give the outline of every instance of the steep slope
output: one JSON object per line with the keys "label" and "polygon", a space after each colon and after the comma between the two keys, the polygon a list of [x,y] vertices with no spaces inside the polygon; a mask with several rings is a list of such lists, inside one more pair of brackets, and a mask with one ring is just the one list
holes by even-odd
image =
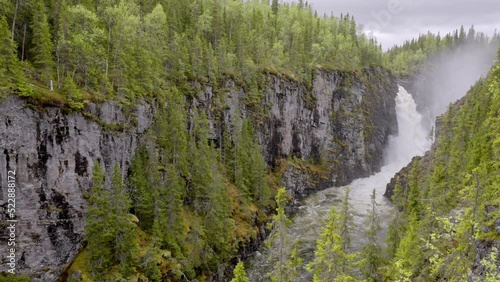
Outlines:
{"label": "steep slope", "polygon": [[[3,150],[0,159],[0,180],[5,183],[8,169],[17,172],[16,216],[17,222],[17,272],[27,274],[35,281],[55,281],[67,266],[72,266],[66,274],[76,279],[83,279],[84,271],[71,264],[77,255],[85,246],[84,233],[89,193],[92,189],[92,171],[96,161],[100,161],[107,175],[112,175],[113,167],[116,163],[128,184],[132,162],[141,144],[154,144],[150,129],[159,122],[155,119],[162,110],[157,104],[140,103],[132,108],[123,106],[116,102],[89,105],[82,113],[67,113],[64,108],[50,107],[35,109],[19,97],[10,96],[0,102],[0,116],[4,122],[0,124],[0,146]],[[389,135],[396,131],[394,101],[397,90],[394,78],[381,69],[374,68],[355,73],[317,70],[311,89],[277,75],[268,75],[264,95],[253,104],[248,102],[249,93],[228,78],[223,91],[216,91],[209,85],[203,85],[199,96],[187,100],[188,120],[192,128],[194,109],[198,108],[207,113],[209,124],[209,140],[223,149],[225,131],[233,134],[235,122],[243,117],[252,121],[270,173],[277,176],[275,185],[282,184],[297,198],[324,187],[344,184],[355,178],[368,175],[380,168],[382,150]],[[247,218],[237,219],[237,207],[233,206],[232,217],[253,232],[241,235],[241,229],[234,229],[231,257],[235,256],[234,250],[247,248],[263,233],[263,210],[252,210]],[[210,275],[211,267],[193,261],[191,267],[198,270],[190,275]],[[0,252],[7,252],[7,232],[4,227]],[[7,206],[7,189],[0,194],[0,206],[5,210]],[[137,227],[138,237],[144,237],[144,232]],[[190,205],[191,198],[186,196],[184,205]],[[2,264],[0,270],[7,271],[7,264]],[[157,168],[162,173],[166,168]],[[113,185],[108,181],[106,187]]]}
{"label": "steep slope", "polygon": [[448,111],[436,121],[436,141],[431,150],[423,157],[414,159],[407,167],[400,171],[387,187],[386,196],[391,197],[400,212],[395,216],[389,235],[389,250],[392,260],[387,272],[391,279],[422,279],[428,281],[455,280],[468,281],[498,281],[500,273],[499,256],[500,239],[499,186],[499,174],[498,143],[500,136],[498,114],[500,107],[500,65],[498,59],[486,79],[482,79],[473,86],[466,96],[454,104],[449,106]]}

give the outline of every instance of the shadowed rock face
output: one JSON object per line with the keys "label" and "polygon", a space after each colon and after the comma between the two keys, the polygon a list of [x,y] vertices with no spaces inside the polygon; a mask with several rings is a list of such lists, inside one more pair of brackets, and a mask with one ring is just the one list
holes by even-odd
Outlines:
{"label": "shadowed rock face", "polygon": [[283,86],[283,82],[279,78],[272,79],[275,91],[268,93],[266,98],[272,106],[269,119],[261,129],[261,139],[266,148],[277,148],[278,150],[268,150],[266,157],[269,163],[272,164],[278,159],[292,156],[314,162],[324,161],[330,169],[327,177],[318,177],[293,168],[287,169],[283,175],[284,186],[290,189],[292,196],[304,196],[315,190],[333,186],[346,185],[356,178],[368,176],[380,169],[382,162],[382,155],[388,136],[397,132],[397,124],[395,110],[395,97],[397,93],[397,86],[390,76],[377,69],[372,69],[357,77],[343,73],[329,72],[320,72],[314,81],[312,92],[316,103],[309,109],[300,98],[301,89],[293,91],[289,88]]}
{"label": "shadowed rock face", "polygon": [[[55,281],[84,245],[83,239],[86,207],[85,193],[91,188],[92,169],[97,158],[102,161],[107,174],[111,174],[114,164],[119,163],[124,176],[127,171],[142,136],[153,122],[155,106],[142,103],[128,113],[116,102],[88,106],[86,117],[80,114],[67,114],[60,108],[47,108],[42,111],[30,109],[21,98],[12,96],[0,102],[0,180],[3,186],[7,178],[7,170],[17,170],[16,206],[17,216],[17,272],[31,275],[32,281]],[[366,176],[380,169],[383,149],[389,135],[397,131],[394,99],[398,90],[393,77],[379,69],[370,69],[358,75],[339,72],[318,71],[311,89],[277,76],[268,75],[268,86],[261,104],[266,114],[256,124],[256,130],[269,168],[277,168],[282,159],[292,157],[313,162],[326,161],[330,173],[321,177],[295,167],[287,167],[282,173],[282,181],[292,195],[299,198],[313,191],[333,185],[343,185],[358,177]],[[211,139],[218,143],[223,130],[228,130],[235,115],[251,116],[254,110],[244,104],[245,90],[228,80],[224,99],[226,106],[221,114],[221,119],[211,118]],[[207,85],[197,99],[190,102],[210,112],[216,94]],[[7,253],[7,230],[3,227],[0,231],[0,252]],[[7,190],[3,188],[0,197],[0,208],[6,209]],[[7,271],[6,261],[1,262],[0,271]],[[120,130],[112,129],[115,124],[122,125]],[[88,119],[89,114],[98,119]]]}
{"label": "shadowed rock face", "polygon": [[[7,179],[7,167],[17,172],[16,206],[17,216],[17,248],[18,270],[32,275],[33,280],[44,281],[55,281],[60,274],[62,267],[73,259],[81,247],[84,228],[84,217],[86,205],[84,194],[90,188],[93,163],[98,159],[104,160],[106,172],[111,174],[112,164],[117,163],[125,170],[130,162],[137,144],[138,136],[143,133],[152,120],[151,109],[146,105],[139,105],[136,110],[138,125],[125,132],[108,132],[95,122],[90,121],[79,114],[64,114],[60,109],[50,108],[40,112],[29,109],[21,99],[12,96],[0,103],[0,140],[0,168],[0,179]],[[97,106],[93,104],[88,111],[108,124],[114,122],[127,124],[130,120],[122,113],[122,108],[112,103],[107,103]],[[3,188],[0,200],[2,208],[6,206],[7,191]],[[6,233],[3,233],[0,250],[6,253]],[[6,271],[6,264],[2,263],[0,270]]]}

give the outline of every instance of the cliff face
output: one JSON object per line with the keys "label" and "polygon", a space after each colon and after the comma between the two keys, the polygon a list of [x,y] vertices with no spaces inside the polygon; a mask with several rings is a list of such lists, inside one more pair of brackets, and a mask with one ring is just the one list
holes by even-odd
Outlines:
{"label": "cliff face", "polygon": [[313,175],[309,172],[292,167],[286,170],[283,176],[284,185],[295,195],[304,196],[314,189],[345,185],[356,178],[370,175],[378,170],[381,165],[383,149],[389,135],[397,132],[397,122],[395,114],[395,97],[397,93],[397,86],[389,75],[377,69],[371,69],[357,78],[341,73],[321,72],[314,81],[312,93],[316,103],[311,109],[306,106],[301,96],[301,89],[290,89],[278,78],[272,79],[272,87],[266,97],[266,103],[271,104],[270,117],[261,130],[261,139],[267,149],[266,156],[270,164],[275,164],[276,160],[292,156],[302,160],[309,160],[327,167],[328,175]]}
{"label": "cliff face", "polygon": [[[155,107],[147,104],[140,104],[132,110],[127,110],[113,101],[89,106],[85,114],[67,114],[60,108],[32,109],[19,97],[10,97],[0,102],[0,149],[0,179],[3,187],[6,182],[8,170],[16,170],[17,175],[16,206],[17,223],[16,230],[16,243],[17,272],[30,275],[34,281],[55,281],[84,245],[83,238],[86,208],[85,194],[90,189],[92,169],[95,160],[100,159],[104,162],[106,173],[110,175],[114,163],[119,163],[124,176],[142,136],[153,122]],[[394,103],[397,87],[392,77],[380,69],[370,69],[359,75],[334,72],[318,71],[313,83],[312,90],[278,76],[269,75],[266,95],[260,103],[266,114],[256,122],[257,132],[270,169],[281,172],[283,183],[292,195],[298,198],[315,190],[333,185],[343,185],[355,178],[368,175],[380,168],[383,147],[389,135],[397,130]],[[233,82],[228,80],[224,101],[225,105],[222,121],[211,120],[211,132],[214,139],[218,139],[224,128],[228,128],[235,114],[250,116],[253,109],[244,104],[245,91]],[[207,108],[208,113],[215,95],[210,87],[206,87],[194,102]],[[315,164],[324,168],[321,173],[311,167],[285,164],[291,157],[305,163]],[[7,253],[8,230],[2,227],[0,252]],[[0,205],[4,210],[2,217],[6,220],[7,189],[2,189],[0,196]],[[1,261],[0,272],[8,269],[5,261]]]}
{"label": "cliff face", "polygon": [[[60,274],[62,267],[73,259],[82,245],[86,202],[84,195],[90,187],[93,163],[97,159],[104,160],[106,173],[112,173],[112,164],[119,163],[124,171],[130,162],[140,136],[150,124],[152,119],[151,110],[148,105],[141,105],[134,111],[139,125],[130,127],[124,132],[107,130],[100,124],[93,122],[79,114],[64,114],[61,109],[53,108],[47,109],[42,112],[32,110],[19,98],[12,96],[0,103],[0,113],[2,121],[0,125],[0,146],[3,150],[0,156],[0,177],[3,186],[7,178],[7,170],[15,170],[17,175],[16,206],[17,224],[16,229],[17,271],[29,274],[36,281],[55,281]],[[121,107],[112,102],[91,106],[89,112],[108,125],[121,123],[126,124],[131,121],[124,113]],[[2,237],[1,251],[7,253],[7,230],[2,228]],[[0,195],[0,205],[6,209],[7,190],[3,189]],[[2,262],[1,271],[7,271],[6,262]]]}
{"label": "cliff face", "polygon": [[[395,99],[398,90],[395,80],[389,73],[379,69],[370,69],[361,74],[354,74],[339,72],[318,71],[313,82],[312,91],[301,85],[278,76],[269,76],[266,94],[261,104],[265,113],[256,127],[266,160],[271,168],[283,170],[283,184],[292,196],[302,197],[318,189],[334,186],[346,185],[355,178],[367,176],[381,168],[383,150],[389,135],[397,133],[397,122],[395,110]],[[255,110],[242,103],[245,91],[230,83],[226,86],[229,90],[226,102],[230,109],[225,113],[223,126],[228,126],[239,108],[245,116]],[[311,167],[290,166],[282,161],[290,158],[295,158],[319,165],[319,171],[312,171]],[[201,101],[209,101],[214,94],[209,89],[203,93]],[[214,128],[214,136],[221,136],[222,127]],[[202,103],[206,108],[207,103]]]}

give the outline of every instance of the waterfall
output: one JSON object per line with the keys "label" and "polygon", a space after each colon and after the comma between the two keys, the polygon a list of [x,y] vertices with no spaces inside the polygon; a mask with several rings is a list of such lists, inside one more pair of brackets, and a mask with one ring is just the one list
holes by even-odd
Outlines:
{"label": "waterfall", "polygon": [[[398,125],[398,135],[389,137],[389,141],[384,153],[384,165],[379,172],[369,177],[355,180],[348,186],[327,189],[314,194],[303,200],[297,213],[292,216],[292,224],[289,229],[291,241],[297,240],[299,247],[299,255],[304,259],[304,266],[300,271],[300,281],[312,281],[312,277],[305,269],[305,265],[313,259],[315,246],[323,225],[332,206],[339,206],[345,191],[346,187],[351,187],[350,203],[353,208],[354,221],[356,225],[352,240],[353,249],[358,251],[363,243],[363,223],[371,204],[370,196],[373,189],[376,190],[382,222],[381,241],[387,227],[387,215],[391,208],[390,202],[382,196],[384,194],[386,185],[397,172],[411,161],[412,157],[423,154],[430,145],[429,133],[431,126],[423,124],[424,120],[419,112],[412,97],[403,87],[399,86],[399,91],[396,98],[396,109]],[[255,255],[246,262],[247,271],[250,281],[270,281],[267,276],[275,262],[268,261],[267,251],[264,246]]]}

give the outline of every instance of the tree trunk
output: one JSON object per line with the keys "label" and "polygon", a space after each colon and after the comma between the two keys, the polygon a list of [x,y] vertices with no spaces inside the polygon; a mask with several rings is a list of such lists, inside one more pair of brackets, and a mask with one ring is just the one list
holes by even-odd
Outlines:
{"label": "tree trunk", "polygon": [[24,26],[23,37],[22,44],[21,61],[25,60],[24,59],[25,48],[25,44],[26,34],[27,25],[25,22]]}
{"label": "tree trunk", "polygon": [[11,39],[14,40],[15,22],[16,24],[17,13],[19,4],[19,0],[16,0],[16,3],[15,7],[13,20],[12,25],[12,30]]}

